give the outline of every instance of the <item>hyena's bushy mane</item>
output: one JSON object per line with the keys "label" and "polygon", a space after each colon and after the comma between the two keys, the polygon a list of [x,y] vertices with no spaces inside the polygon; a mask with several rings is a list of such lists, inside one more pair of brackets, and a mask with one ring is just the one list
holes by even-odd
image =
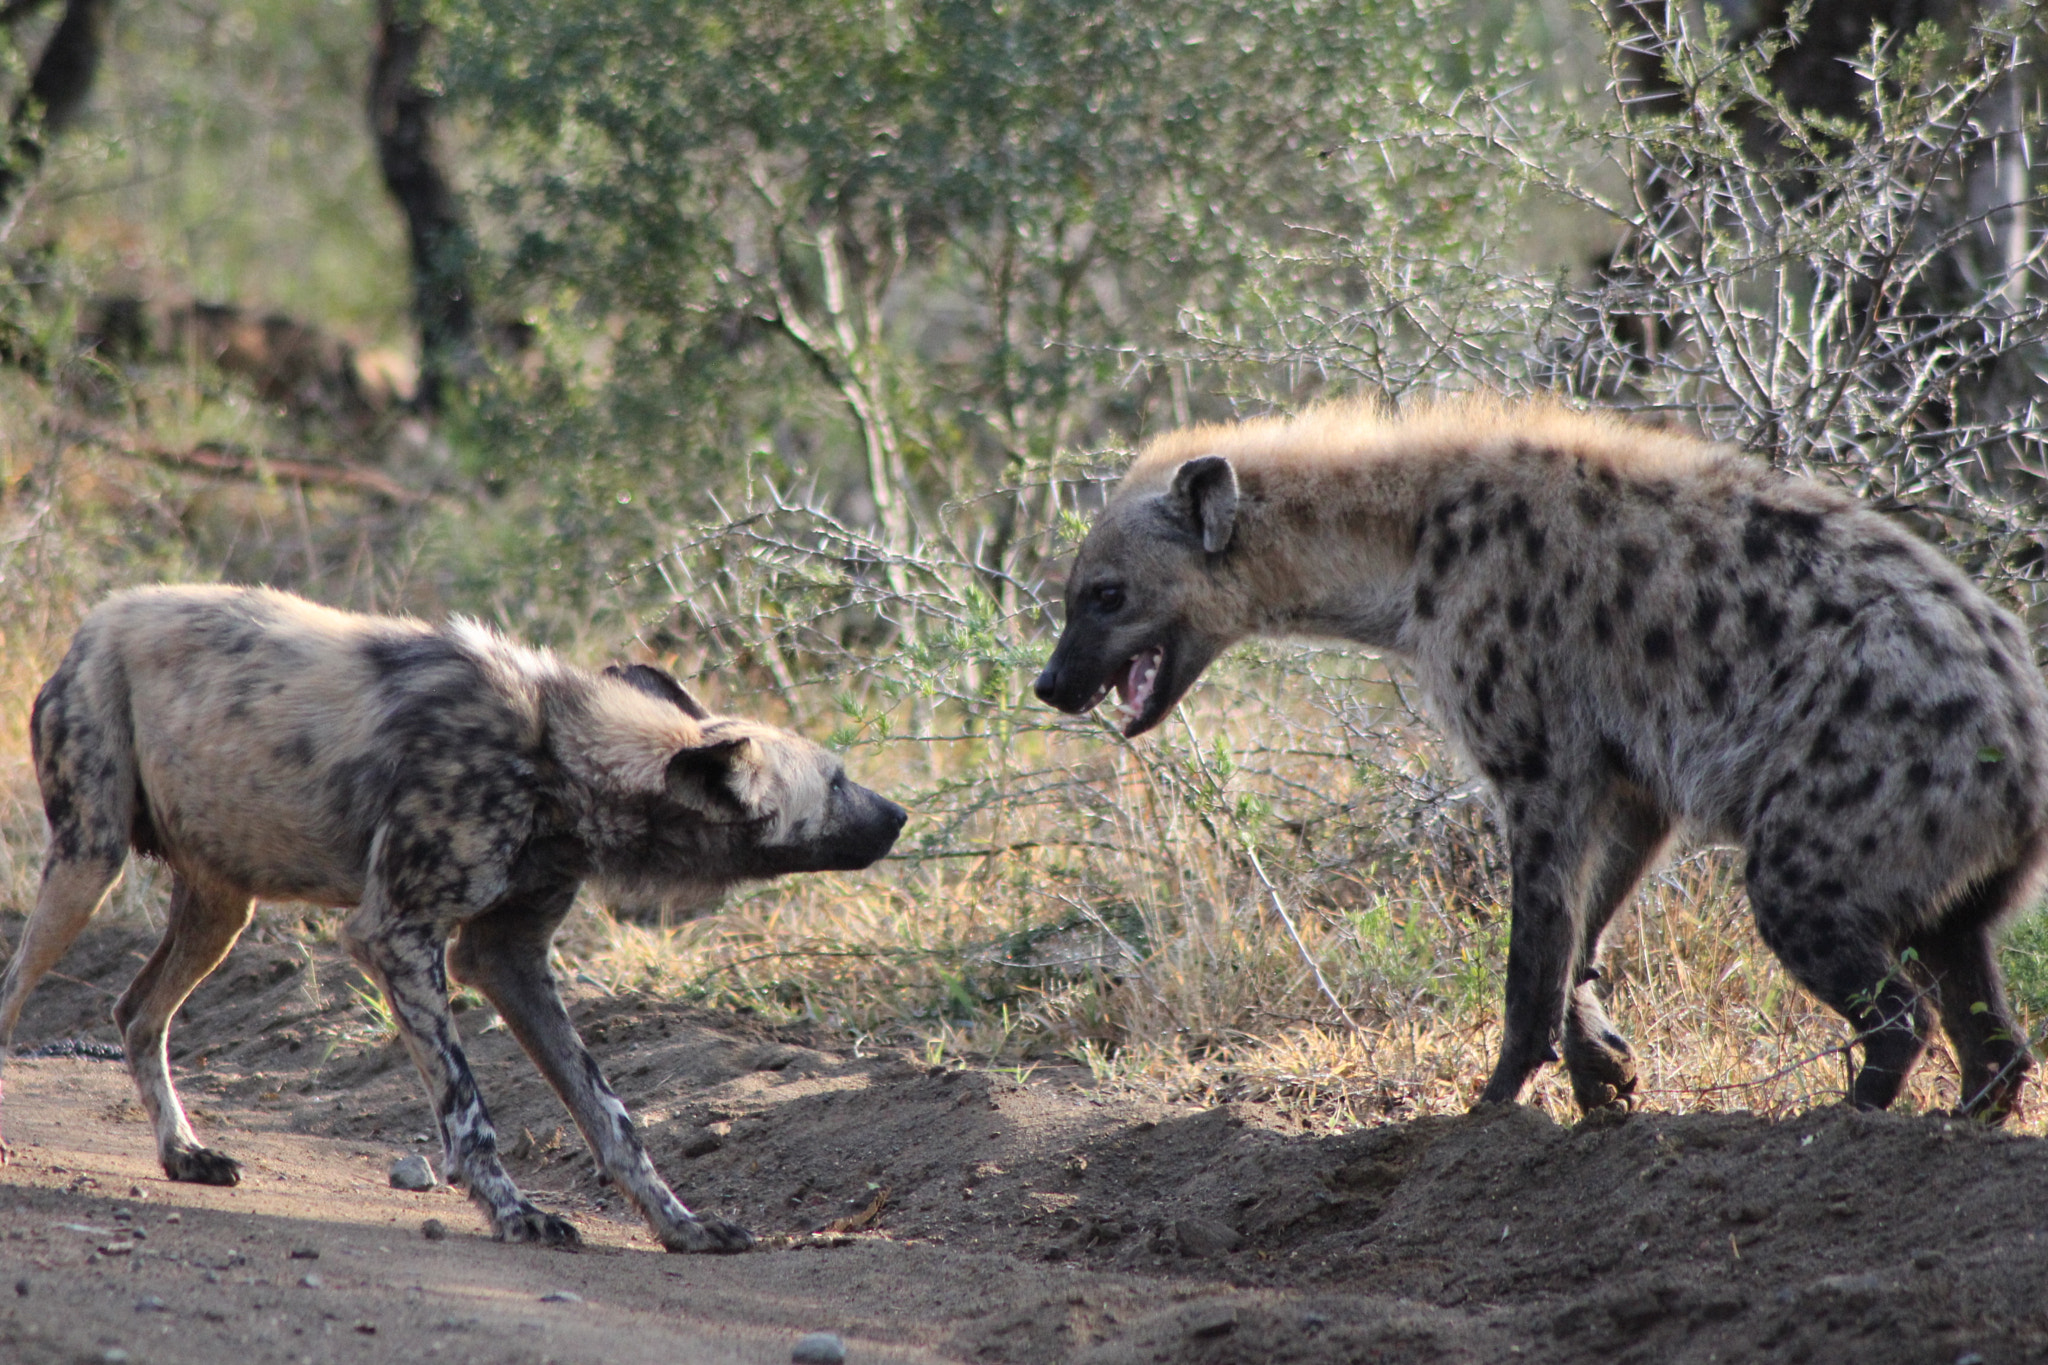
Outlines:
{"label": "hyena's bushy mane", "polygon": [[1185,461],[1208,454],[1228,458],[1242,480],[1284,482],[1292,475],[1313,480],[1343,470],[1395,466],[1419,476],[1444,463],[1492,453],[1503,459],[1517,449],[1537,448],[1562,452],[1632,478],[1668,477],[1698,471],[1729,457],[1729,449],[1677,431],[1637,423],[1612,414],[1577,412],[1549,399],[1511,401],[1488,393],[1419,401],[1396,413],[1364,399],[1324,403],[1293,416],[1261,418],[1231,425],[1198,425],[1162,435],[1142,448],[1116,493],[1119,498],[1162,489]]}

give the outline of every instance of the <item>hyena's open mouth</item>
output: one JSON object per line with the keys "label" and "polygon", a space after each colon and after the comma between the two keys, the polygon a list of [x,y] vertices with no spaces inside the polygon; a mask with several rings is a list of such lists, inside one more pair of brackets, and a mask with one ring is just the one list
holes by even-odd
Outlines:
{"label": "hyena's open mouth", "polygon": [[1134,737],[1155,723],[1159,717],[1152,712],[1159,676],[1164,667],[1164,647],[1155,645],[1141,651],[1107,679],[1089,699],[1082,712],[1091,710],[1102,702],[1114,687],[1128,719],[1123,731],[1127,737]]}

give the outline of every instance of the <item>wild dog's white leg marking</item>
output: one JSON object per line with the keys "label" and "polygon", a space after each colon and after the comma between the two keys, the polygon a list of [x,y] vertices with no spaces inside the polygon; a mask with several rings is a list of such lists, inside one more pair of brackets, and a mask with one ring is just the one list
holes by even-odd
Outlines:
{"label": "wild dog's white leg marking", "polygon": [[596,1061],[582,1043],[567,1014],[546,961],[548,942],[574,896],[574,882],[545,890],[530,900],[510,903],[463,926],[448,956],[456,978],[483,991],[570,1111],[598,1163],[640,1209],[666,1250],[678,1252],[742,1252],[753,1246],[753,1234],[733,1223],[693,1214],[661,1179],[644,1149],[626,1107],[607,1084]]}
{"label": "wild dog's white leg marking", "polygon": [[129,1069],[155,1129],[161,1163],[169,1179],[228,1186],[239,1182],[240,1164],[225,1154],[201,1145],[175,1092],[167,1057],[169,1022],[192,991],[222,961],[252,917],[254,900],[243,889],[198,881],[182,873],[174,880],[167,925],[162,940],[115,1007],[113,1019],[122,1032]]}
{"label": "wild dog's white leg marking", "polygon": [[582,1239],[571,1224],[532,1205],[507,1175],[498,1157],[496,1135],[459,1040],[449,1008],[445,953],[446,933],[438,923],[423,922],[394,910],[380,876],[373,875],[363,903],[345,924],[346,945],[383,991],[403,1040],[419,1069],[436,1112],[444,1143],[443,1177],[466,1186],[500,1239],[576,1247]]}

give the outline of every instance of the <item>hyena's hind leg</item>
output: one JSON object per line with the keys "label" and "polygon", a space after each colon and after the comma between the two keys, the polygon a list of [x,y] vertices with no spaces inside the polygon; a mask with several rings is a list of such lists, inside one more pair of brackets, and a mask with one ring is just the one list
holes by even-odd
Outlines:
{"label": "hyena's hind leg", "polygon": [[174,879],[166,930],[154,953],[115,1005],[114,1020],[122,1033],[128,1065],[155,1132],[160,1160],[167,1177],[175,1181],[224,1186],[238,1184],[241,1166],[232,1157],[201,1145],[177,1096],[168,1065],[167,1042],[170,1021],[195,987],[221,963],[253,915],[253,900],[244,889],[204,882],[181,873]]}
{"label": "hyena's hind leg", "polygon": [[1617,910],[1626,903],[1646,870],[1658,859],[1669,838],[1672,822],[1647,796],[1632,789],[1618,794],[1605,822],[1607,842],[1590,871],[1581,927],[1581,949],[1567,1012],[1563,1051],[1575,1101],[1583,1112],[1632,1103],[1638,1080],[1632,1049],[1609,1018],[1596,991],[1603,935]]}
{"label": "hyena's hind leg", "polygon": [[1934,1019],[1927,991],[1893,945],[1877,931],[1883,918],[1853,890],[1854,871],[1839,860],[1826,840],[1795,822],[1780,822],[1751,835],[1747,887],[1760,937],[1796,979],[1853,1026],[1863,1049],[1862,1063],[1851,1084],[1850,1100],[1857,1108],[1883,1110],[1895,1100],[1925,1048]]}
{"label": "hyena's hind leg", "polygon": [[1933,926],[1910,941],[1934,979],[1943,1027],[1955,1051],[1960,1075],[1959,1114],[1996,1124],[2019,1112],[2021,1091],[2032,1062],[2021,1028],[2011,1011],[1995,952],[1994,929],[2009,912],[2021,908],[2035,896],[2044,859],[2048,857],[2048,839],[2037,840],[2021,859],[1971,887]]}
{"label": "hyena's hind leg", "polygon": [[721,1219],[694,1215],[662,1180],[648,1156],[626,1108],[606,1082],[594,1057],[587,1051],[565,1009],[546,960],[553,931],[574,900],[574,882],[521,903],[507,905],[464,924],[449,952],[449,966],[456,981],[475,986],[486,996],[571,1113],[599,1165],[638,1206],[665,1249],[674,1252],[734,1253],[749,1250],[755,1241],[750,1231]]}
{"label": "hyena's hind leg", "polygon": [[391,903],[389,892],[373,877],[362,904],[344,925],[343,939],[352,956],[373,979],[387,1001],[400,1034],[419,1071],[436,1114],[444,1145],[443,1177],[453,1184],[465,1185],[499,1239],[576,1247],[582,1239],[572,1224],[531,1204],[505,1171],[497,1152],[496,1134],[458,1036],[449,1006],[445,931],[438,925],[413,918]]}

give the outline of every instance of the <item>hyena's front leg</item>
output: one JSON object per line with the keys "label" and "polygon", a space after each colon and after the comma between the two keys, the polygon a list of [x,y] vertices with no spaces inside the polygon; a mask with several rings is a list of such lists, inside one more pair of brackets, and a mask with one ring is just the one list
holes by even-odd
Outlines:
{"label": "hyena's front leg", "polygon": [[1518,1100],[1529,1078],[1542,1064],[1559,1060],[1558,1045],[1583,944],[1574,882],[1588,850],[1591,823],[1578,803],[1563,797],[1565,792],[1502,791],[1510,809],[1509,836],[1512,870],[1512,896],[1503,1039],[1498,1063],[1480,1097],[1480,1103],[1510,1103]]}
{"label": "hyena's front leg", "polygon": [[252,917],[253,900],[245,889],[199,881],[182,872],[174,879],[166,932],[155,951],[115,1006],[114,1021],[122,1033],[127,1063],[154,1127],[163,1171],[174,1181],[231,1186],[240,1180],[240,1164],[228,1155],[201,1145],[176,1094],[168,1064],[167,1040],[170,1021],[194,988],[220,964]]}
{"label": "hyena's front leg", "polygon": [[1564,1056],[1577,1104],[1587,1114],[1613,1104],[1630,1104],[1638,1081],[1632,1051],[1607,1015],[1597,993],[1602,938],[1615,912],[1625,903],[1649,866],[1657,859],[1670,835],[1671,821],[1645,794],[1629,786],[1619,790],[1603,815],[1596,838],[1605,843],[1590,871],[1580,919],[1580,955],[1575,965],[1564,1038]]}
{"label": "hyena's front leg", "polygon": [[459,1040],[449,1006],[445,955],[446,933],[439,923],[411,917],[397,910],[375,875],[361,905],[344,926],[345,943],[385,995],[402,1038],[420,1071],[436,1113],[444,1145],[443,1177],[451,1183],[464,1185],[486,1214],[498,1239],[568,1246],[580,1245],[580,1236],[570,1223],[531,1204],[507,1175],[498,1156],[496,1135]]}
{"label": "hyena's front leg", "polygon": [[574,882],[523,902],[508,904],[463,925],[448,957],[456,980],[476,987],[488,998],[571,1113],[600,1166],[640,1209],[660,1242],[670,1252],[735,1253],[751,1249],[755,1239],[746,1229],[717,1218],[694,1215],[662,1180],[645,1151],[626,1108],[606,1082],[594,1057],[585,1048],[564,1008],[546,959],[552,933],[574,898]]}

